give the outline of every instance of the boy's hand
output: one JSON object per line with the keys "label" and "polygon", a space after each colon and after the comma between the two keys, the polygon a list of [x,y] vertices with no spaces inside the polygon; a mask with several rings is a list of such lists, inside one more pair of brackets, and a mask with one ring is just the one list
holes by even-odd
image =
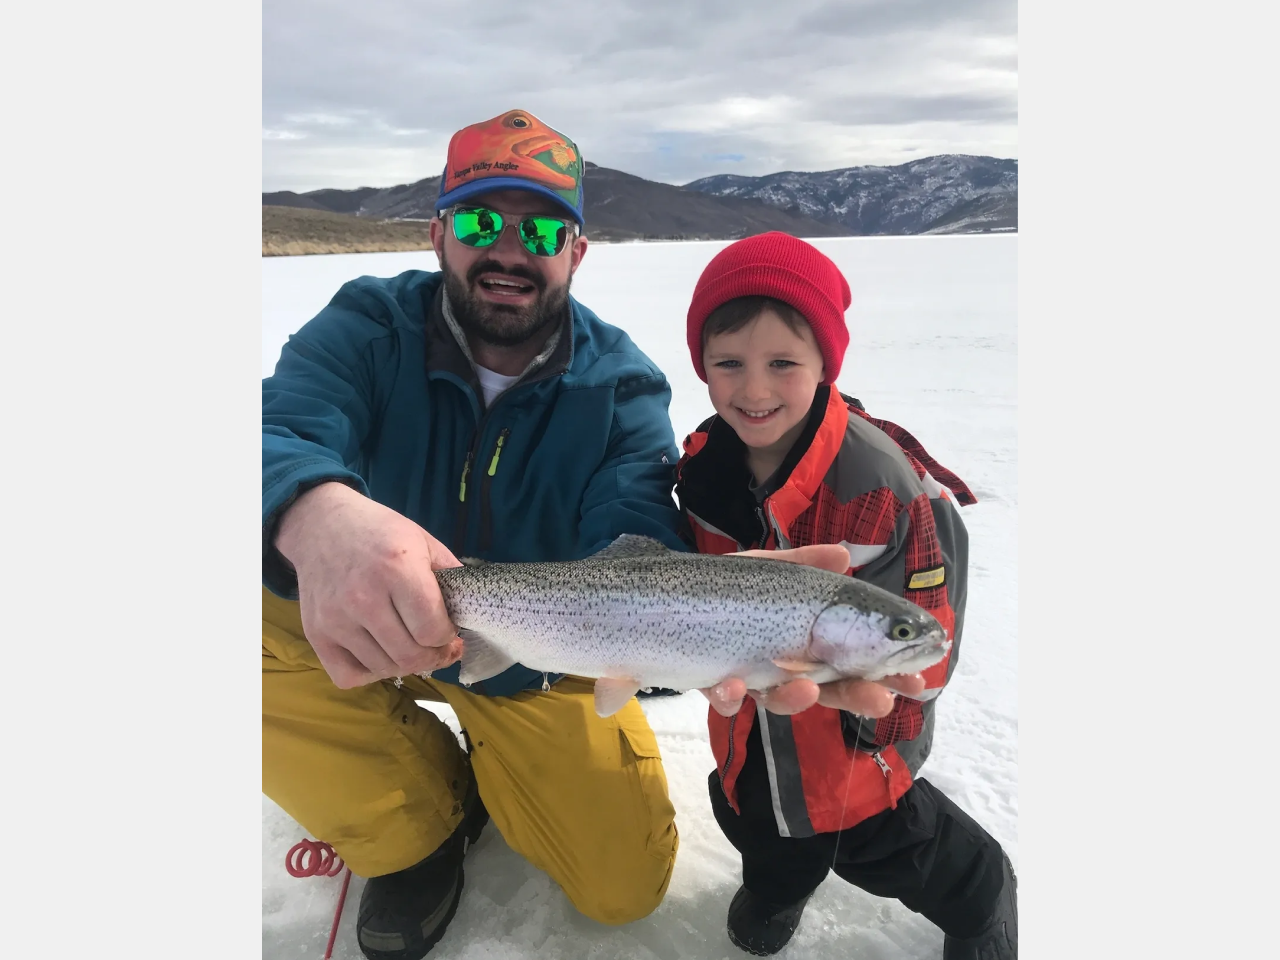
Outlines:
{"label": "boy's hand", "polygon": [[[892,710],[896,693],[914,697],[924,690],[925,682],[919,674],[891,676],[875,682],[858,679],[839,680],[820,685],[802,677],[775,687],[767,693],[747,690],[745,682],[737,678],[731,678],[702,691],[716,711],[726,717],[736,714],[748,692],[762,708],[777,714],[795,714],[807,709],[816,703],[871,718],[884,717]],[[848,570],[849,554],[840,544],[820,544],[786,550],[768,551],[756,549],[737,554],[806,564],[840,573]]]}

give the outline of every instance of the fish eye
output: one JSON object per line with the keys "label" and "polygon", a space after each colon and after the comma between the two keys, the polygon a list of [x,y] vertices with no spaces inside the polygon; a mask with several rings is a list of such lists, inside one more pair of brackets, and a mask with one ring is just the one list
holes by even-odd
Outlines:
{"label": "fish eye", "polygon": [[524,128],[529,126],[529,122],[525,117],[517,115],[518,116],[512,117],[510,122],[513,127]]}
{"label": "fish eye", "polygon": [[913,639],[917,636],[917,630],[914,624],[907,621],[900,621],[892,626],[890,632],[893,639],[900,641],[909,641]]}

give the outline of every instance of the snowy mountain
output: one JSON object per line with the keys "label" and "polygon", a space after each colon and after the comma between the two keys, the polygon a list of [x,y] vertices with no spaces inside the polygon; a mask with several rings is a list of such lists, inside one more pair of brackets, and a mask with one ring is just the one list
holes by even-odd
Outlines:
{"label": "snowy mountain", "polygon": [[352,190],[332,189],[319,189],[300,194],[289,191],[262,194],[263,206],[285,206],[319,210],[381,220],[430,219],[433,215],[434,203],[439,192],[439,176],[387,188],[364,187]]}
{"label": "snowy mountain", "polygon": [[[587,162],[584,189],[587,236],[591,239],[620,240],[639,239],[676,239],[687,240],[734,239],[771,230],[778,230],[802,237],[847,236],[847,228],[748,198],[724,197],[688,192],[677,186],[648,180]],[[409,184],[380,189],[367,187],[354,190],[321,189],[300,194],[287,191],[263,194],[263,206],[284,206],[351,215],[364,219],[389,220],[427,220],[432,216],[439,189],[438,176]]]}
{"label": "snowy mountain", "polygon": [[[588,235],[591,239],[734,239],[774,229],[807,238],[852,235],[1017,231],[1017,160],[947,154],[892,167],[863,166],[816,173],[786,172],[757,177],[722,175],[702,179],[681,187],[653,181],[588,162],[584,186]],[[262,194],[263,206],[295,207],[381,220],[423,220],[431,218],[440,182],[438,176],[388,188],[322,189],[300,194],[289,191]]]}
{"label": "snowy mountain", "polygon": [[870,235],[1017,231],[1018,160],[961,155],[939,155],[896,166],[860,166],[821,172],[784,172],[757,177],[722,175],[704,178],[685,185],[684,189],[726,197],[751,199],[846,228],[852,235]]}

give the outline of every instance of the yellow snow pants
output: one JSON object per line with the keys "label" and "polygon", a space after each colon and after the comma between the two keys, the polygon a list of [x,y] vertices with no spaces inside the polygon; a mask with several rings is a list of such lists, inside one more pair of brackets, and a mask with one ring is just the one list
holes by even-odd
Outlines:
{"label": "yellow snow pants", "polygon": [[[609,719],[595,715],[591,681],[567,677],[547,692],[528,691],[509,697],[485,697],[450,684],[406,676],[398,689],[391,680],[343,691],[332,683],[303,634],[298,605],[263,590],[263,791],[315,837],[331,844],[358,876],[372,877],[404,869],[433,852],[461,822],[461,803],[472,775],[493,822],[510,846],[557,881],[578,911],[602,923],[621,924],[647,916],[660,902],[670,881],[679,839],[656,739],[636,700]],[[414,700],[444,701],[455,711],[472,744],[470,764],[449,727]]]}

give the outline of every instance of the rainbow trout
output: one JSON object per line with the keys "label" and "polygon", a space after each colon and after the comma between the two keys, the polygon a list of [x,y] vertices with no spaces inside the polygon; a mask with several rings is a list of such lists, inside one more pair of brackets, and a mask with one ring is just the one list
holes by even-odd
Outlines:
{"label": "rainbow trout", "polygon": [[847,677],[877,679],[893,674],[917,672],[942,660],[951,644],[934,616],[905,599],[863,581],[813,567],[770,559],[681,553],[643,536],[624,535],[599,553],[579,561],[514,563],[467,561],[463,567],[435,571],[443,598],[464,643],[459,680],[466,685],[492,677],[518,662],[536,670],[595,678],[595,707],[601,717],[616,713],[642,686],[684,690],[708,687],[730,677],[741,677],[750,689],[764,690],[803,675],[819,683]]}

